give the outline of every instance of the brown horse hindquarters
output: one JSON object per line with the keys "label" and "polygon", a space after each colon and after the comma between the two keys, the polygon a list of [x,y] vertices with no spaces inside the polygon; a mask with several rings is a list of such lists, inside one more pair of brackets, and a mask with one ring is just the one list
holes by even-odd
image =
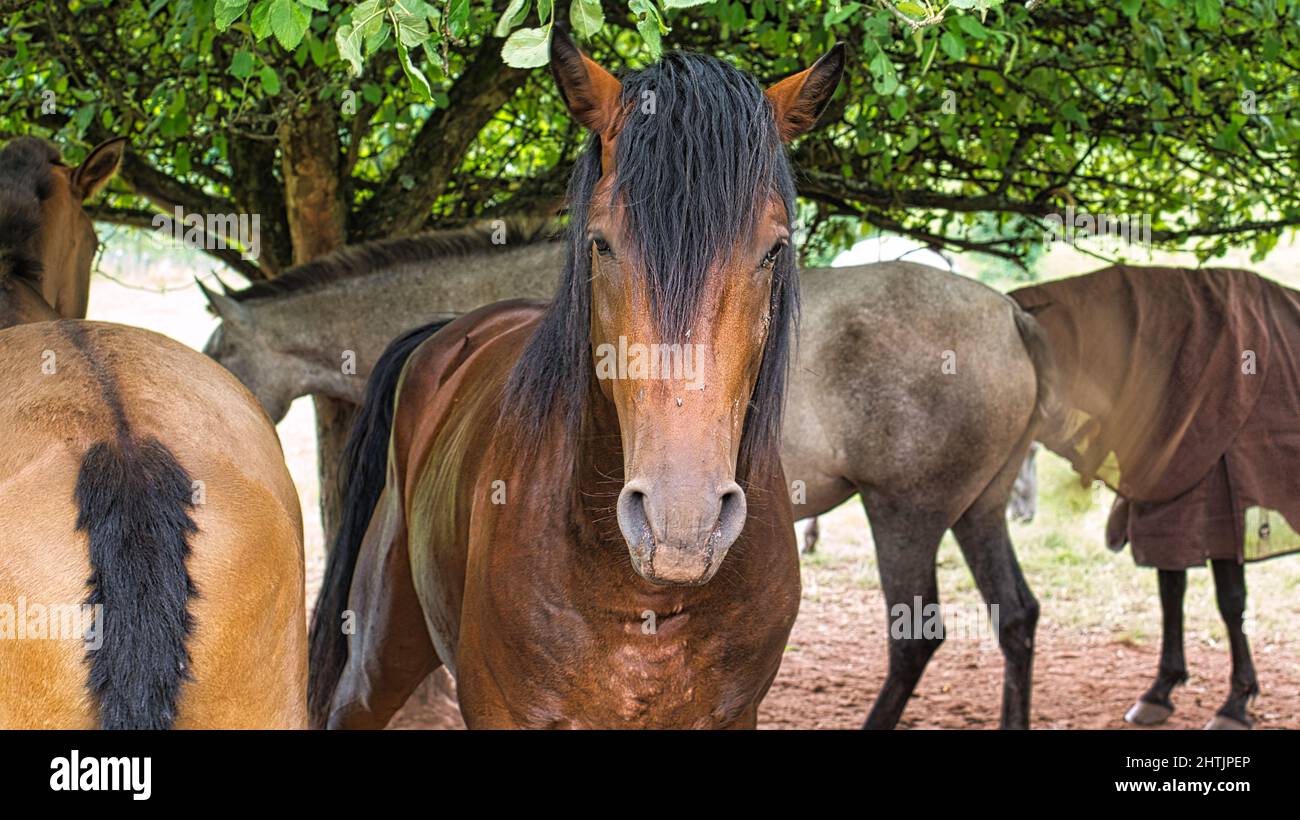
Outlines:
{"label": "brown horse hindquarters", "polygon": [[[273,428],[247,391],[206,357],[163,337],[142,330],[93,322],[55,322],[27,325],[0,332],[0,440],[0,603],[24,607],[30,617],[33,603],[74,607],[88,601],[92,568],[86,545],[100,520],[77,521],[79,513],[102,507],[121,517],[144,507],[145,499],[107,493],[115,481],[129,483],[141,471],[141,458],[164,452],[191,481],[187,514],[198,530],[185,538],[190,551],[183,566],[197,593],[184,604],[194,624],[184,644],[190,663],[176,699],[174,726],[216,728],[305,726],[305,629],[301,515]],[[25,639],[0,640],[0,726],[94,727],[103,717],[89,687],[88,643],[76,634],[42,638],[28,634]],[[104,475],[93,475],[94,453],[119,463]],[[122,624],[132,641],[143,624]],[[94,501],[82,497],[92,485],[102,491]],[[117,623],[105,604],[106,630]],[[129,536],[122,540],[140,550],[142,543]]]}

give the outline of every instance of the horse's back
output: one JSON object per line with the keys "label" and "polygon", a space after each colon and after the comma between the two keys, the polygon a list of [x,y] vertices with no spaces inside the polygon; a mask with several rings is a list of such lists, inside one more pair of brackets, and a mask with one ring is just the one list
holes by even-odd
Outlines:
{"label": "horse's back", "polygon": [[[806,270],[802,281],[804,314],[785,427],[783,459],[789,481],[807,474],[834,473],[856,486],[870,485],[925,501],[936,497],[958,512],[974,501],[1026,433],[1037,399],[1035,369],[1016,325],[1014,303],[978,281],[925,265],[905,262],[887,262],[844,268]],[[853,490],[844,482],[841,491],[845,497]]]}
{"label": "horse's back", "polygon": [[[96,451],[116,452],[119,486],[129,486],[139,452],[159,452],[190,480],[188,514],[198,531],[188,536],[184,568],[196,591],[185,605],[194,622],[185,644],[191,662],[177,704],[175,727],[299,726],[305,724],[305,632],[301,512],[274,430],[253,398],[229,373],[201,354],[167,338],[139,329],[96,322],[64,321],[19,326],[0,333],[0,438],[7,442],[0,457],[0,601],[46,602],[74,607],[88,600],[87,580],[94,571],[87,546],[95,521],[77,521],[89,512],[84,489]],[[0,642],[0,726],[95,725],[97,709],[87,689],[87,643],[76,635],[55,639]],[[101,502],[112,515],[144,498],[110,498]],[[138,506],[144,519],[160,513]]]}

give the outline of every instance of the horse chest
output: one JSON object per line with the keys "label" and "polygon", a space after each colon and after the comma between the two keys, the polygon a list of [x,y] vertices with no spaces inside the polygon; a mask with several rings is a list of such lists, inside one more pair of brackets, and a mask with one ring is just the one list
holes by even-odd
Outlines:
{"label": "horse chest", "polygon": [[[652,624],[637,618],[624,623],[568,624],[563,632],[550,632],[546,639],[536,632],[529,641],[513,643],[509,658],[490,649],[479,657],[488,668],[482,676],[466,670],[471,689],[475,680],[491,681],[483,700],[499,700],[502,710],[483,703],[484,714],[509,711],[514,725],[538,728],[707,728],[731,725],[756,701],[764,680],[732,666],[735,655],[714,629],[712,636],[701,621],[692,623],[690,613],[680,612]],[[461,686],[462,703],[475,700],[475,693]]]}

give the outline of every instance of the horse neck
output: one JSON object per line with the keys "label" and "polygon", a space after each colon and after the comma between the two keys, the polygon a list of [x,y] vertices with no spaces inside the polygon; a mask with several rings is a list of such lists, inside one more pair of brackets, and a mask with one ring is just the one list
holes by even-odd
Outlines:
{"label": "horse neck", "polygon": [[27,281],[16,279],[0,279],[0,330],[23,324],[56,320],[62,318]]}
{"label": "horse neck", "polygon": [[247,302],[249,309],[260,315],[258,323],[276,336],[300,340],[315,336],[327,347],[344,338],[352,345],[381,349],[400,333],[439,318],[462,314],[487,304],[509,298],[548,298],[553,294],[565,260],[563,242],[540,242],[515,249],[457,256],[443,256],[379,267],[304,290]]}

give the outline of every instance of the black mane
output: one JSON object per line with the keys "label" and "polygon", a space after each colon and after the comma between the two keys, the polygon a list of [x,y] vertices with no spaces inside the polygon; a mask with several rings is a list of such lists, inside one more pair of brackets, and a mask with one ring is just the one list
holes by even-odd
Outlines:
{"label": "black mane", "polygon": [[44,140],[34,137],[20,137],[12,140],[0,151],[0,281],[9,276],[39,283],[41,276],[41,266],[34,247],[40,228],[41,204],[52,192],[54,183],[52,165],[60,161],[59,151]]}
{"label": "black mane", "polygon": [[408,237],[378,240],[344,248],[325,256],[291,268],[271,279],[255,283],[244,289],[230,294],[236,301],[246,301],[314,290],[342,280],[370,274],[378,270],[406,264],[429,262],[434,259],[515,249],[525,245],[552,240],[554,232],[550,221],[519,219],[505,220],[504,231],[508,241],[501,245],[494,241],[495,228],[489,224],[449,230],[427,232]]}
{"label": "black mane", "polygon": [[[657,324],[666,338],[681,340],[702,300],[707,273],[725,260],[736,240],[753,230],[760,203],[779,196],[791,218],[796,214],[793,177],[769,102],[753,78],[715,58],[671,52],[659,63],[621,77],[624,118],[616,143],[616,181],[610,194],[627,205],[628,236],[644,270]],[[532,441],[537,441],[552,413],[562,413],[571,432],[578,430],[589,389],[592,370],[590,343],[590,255],[586,229],[590,201],[601,174],[601,143],[592,137],[577,162],[569,184],[569,254],[559,291],[510,376],[502,415],[520,423]],[[794,253],[779,256],[772,282],[771,327],[748,413],[740,457],[741,469],[763,455],[774,455],[779,442],[781,408],[798,300]]]}

